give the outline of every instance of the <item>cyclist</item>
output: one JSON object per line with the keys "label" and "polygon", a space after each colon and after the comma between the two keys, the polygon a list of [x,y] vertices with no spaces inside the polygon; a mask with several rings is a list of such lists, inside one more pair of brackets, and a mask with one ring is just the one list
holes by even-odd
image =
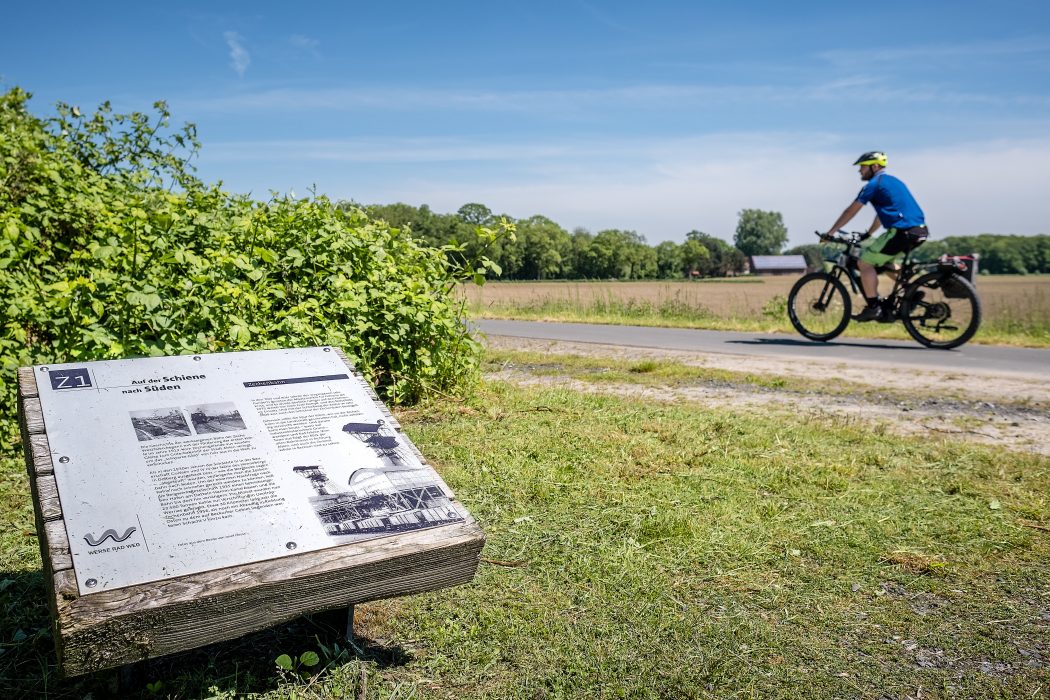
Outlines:
{"label": "cyclist", "polygon": [[850,221],[866,204],[871,203],[877,215],[863,238],[868,238],[881,227],[887,229],[864,249],[858,264],[866,307],[852,318],[858,321],[882,320],[884,313],[878,295],[878,272],[884,270],[895,276],[898,269],[894,262],[898,256],[913,249],[925,241],[928,235],[923,212],[905,184],[897,178],[885,172],[887,157],[883,152],[871,151],[860,156],[853,164],[860,167],[860,177],[866,184],[860,191],[855,201],[849,205],[824,237],[830,238]]}

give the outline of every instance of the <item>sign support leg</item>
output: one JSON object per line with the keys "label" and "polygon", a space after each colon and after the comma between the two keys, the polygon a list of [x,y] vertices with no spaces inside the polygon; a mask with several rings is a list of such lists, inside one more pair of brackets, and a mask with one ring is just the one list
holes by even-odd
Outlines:
{"label": "sign support leg", "polygon": [[351,644],[355,643],[354,629],[353,631],[355,608],[354,604],[347,607],[347,613],[345,635],[345,640]]}
{"label": "sign support leg", "polygon": [[111,682],[111,687],[116,686],[116,694],[121,695],[126,694],[130,695],[139,678],[139,670],[137,662],[130,662],[119,667],[115,677]]}

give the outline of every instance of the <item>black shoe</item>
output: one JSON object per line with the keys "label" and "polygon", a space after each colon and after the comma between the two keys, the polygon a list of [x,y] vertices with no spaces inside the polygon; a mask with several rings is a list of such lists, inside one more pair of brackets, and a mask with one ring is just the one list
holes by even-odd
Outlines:
{"label": "black shoe", "polygon": [[859,313],[853,316],[853,320],[859,322],[876,321],[881,319],[883,315],[881,307],[877,305],[873,306],[867,306]]}

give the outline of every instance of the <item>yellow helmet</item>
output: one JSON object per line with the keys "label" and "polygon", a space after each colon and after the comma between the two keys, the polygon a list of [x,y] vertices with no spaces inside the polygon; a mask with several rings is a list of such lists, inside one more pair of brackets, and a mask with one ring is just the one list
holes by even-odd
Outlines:
{"label": "yellow helmet", "polygon": [[867,152],[862,155],[855,161],[854,165],[878,165],[884,167],[887,165],[887,157],[883,152],[875,151]]}

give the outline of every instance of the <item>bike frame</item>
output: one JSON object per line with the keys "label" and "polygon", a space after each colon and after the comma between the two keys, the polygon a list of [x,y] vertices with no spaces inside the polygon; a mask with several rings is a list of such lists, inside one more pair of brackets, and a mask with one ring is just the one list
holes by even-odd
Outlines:
{"label": "bike frame", "polygon": [[[851,291],[856,295],[863,295],[858,264],[863,248],[860,244],[863,239],[858,235],[842,231],[848,238],[836,242],[846,245],[846,249],[841,251],[833,258],[826,259],[825,263],[831,263],[831,268],[827,273],[840,280],[844,277],[848,279]],[[894,314],[899,311],[904,292],[912,281],[925,271],[939,268],[939,263],[913,263],[912,258],[912,251],[907,251],[896,274],[893,288],[885,300],[893,302],[891,308]]]}

